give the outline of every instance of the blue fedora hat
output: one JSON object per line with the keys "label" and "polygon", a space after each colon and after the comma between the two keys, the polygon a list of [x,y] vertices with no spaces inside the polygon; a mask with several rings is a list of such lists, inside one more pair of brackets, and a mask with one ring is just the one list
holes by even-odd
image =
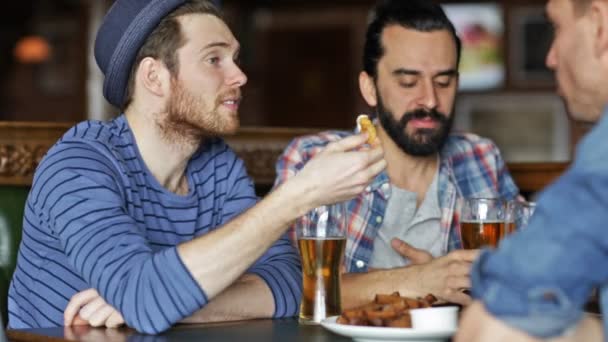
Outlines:
{"label": "blue fedora hat", "polygon": [[116,0],[104,18],[96,37],[94,53],[98,65],[105,76],[103,91],[104,97],[113,105],[120,108],[124,104],[129,74],[138,52],[147,38],[165,16],[166,16],[188,0]]}

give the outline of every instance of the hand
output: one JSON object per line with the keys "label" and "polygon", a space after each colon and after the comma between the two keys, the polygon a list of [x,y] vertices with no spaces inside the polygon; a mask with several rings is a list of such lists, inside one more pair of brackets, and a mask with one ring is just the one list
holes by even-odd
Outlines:
{"label": "hand", "polygon": [[[539,342],[543,340],[532,337],[516,329],[511,327],[497,319],[487,312],[481,302],[476,301],[464,311],[454,342],[482,342],[486,341],[497,342],[508,342],[512,341],[527,342]],[[548,339],[546,341],[556,342],[581,341],[591,342],[592,341],[602,341],[602,328],[599,321],[587,315],[584,319],[579,322],[573,333],[564,336]]]}
{"label": "hand", "polygon": [[350,199],[363,192],[365,188],[386,166],[386,162],[383,158],[384,152],[380,146],[372,148],[361,148],[367,138],[366,134],[352,136],[330,143],[318,154],[309,161],[300,172],[292,179],[301,186],[300,192],[304,195],[310,209],[320,206],[344,201]]}
{"label": "hand", "polygon": [[424,250],[418,249],[403,241],[397,238],[393,238],[391,241],[391,245],[394,250],[402,256],[410,261],[412,265],[419,264],[424,264],[430,262],[435,258],[431,254]]}
{"label": "hand", "polygon": [[137,335],[133,331],[113,329],[96,329],[87,325],[82,325],[78,326],[64,326],[64,339],[70,341],[110,341],[114,342],[139,341],[139,338],[144,338],[148,336]]}
{"label": "hand", "polygon": [[67,306],[64,313],[64,322],[65,326],[76,325],[90,325],[94,327],[104,326],[110,328],[114,328],[124,324],[124,320],[121,314],[111,306],[105,302],[103,298],[99,295],[95,289],[89,289],[78,293],[73,296]]}
{"label": "hand", "polygon": [[[476,258],[479,252],[478,250],[456,250],[444,256],[436,258],[424,264],[413,265],[405,268],[417,268],[417,275],[412,279],[417,279],[418,287],[421,291],[434,294],[440,300],[464,305],[468,305],[471,301],[471,297],[461,291],[471,287],[470,272],[472,263]],[[408,251],[409,254],[416,254],[419,250],[413,251]],[[422,259],[425,257],[419,254],[417,258]]]}

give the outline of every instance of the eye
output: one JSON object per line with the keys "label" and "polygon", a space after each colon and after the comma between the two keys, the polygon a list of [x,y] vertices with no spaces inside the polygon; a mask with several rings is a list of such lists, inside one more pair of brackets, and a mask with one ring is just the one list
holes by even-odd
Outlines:
{"label": "eye", "polygon": [[451,82],[450,81],[444,82],[446,81],[442,82],[438,81],[436,83],[439,87],[444,88],[446,88],[450,86]]}
{"label": "eye", "polygon": [[404,88],[412,88],[416,86],[416,82],[399,82],[399,85]]}
{"label": "eye", "polygon": [[207,58],[207,63],[212,64],[210,65],[215,65],[219,63],[220,62],[220,58],[218,57],[211,57]]}
{"label": "eye", "polygon": [[441,88],[445,88],[449,87],[452,83],[453,78],[450,76],[444,76],[436,79],[435,82],[436,85]]}

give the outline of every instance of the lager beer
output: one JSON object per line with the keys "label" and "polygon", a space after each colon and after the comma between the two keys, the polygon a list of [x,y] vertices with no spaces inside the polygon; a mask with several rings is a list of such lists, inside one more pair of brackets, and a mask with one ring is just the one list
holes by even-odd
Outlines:
{"label": "lager beer", "polygon": [[303,292],[300,310],[299,321],[302,323],[319,323],[327,317],[341,314],[340,274],[340,267],[344,253],[346,237],[300,237],[298,243],[302,263],[303,283]]}
{"label": "lager beer", "polygon": [[503,237],[504,222],[498,221],[474,221],[470,222],[460,222],[463,247],[465,249],[476,249],[487,246],[497,247],[500,238]]}

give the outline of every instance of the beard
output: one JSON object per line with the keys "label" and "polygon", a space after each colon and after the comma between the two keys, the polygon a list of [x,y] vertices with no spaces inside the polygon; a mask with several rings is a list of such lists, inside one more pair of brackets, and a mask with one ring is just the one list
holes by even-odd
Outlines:
{"label": "beard", "polygon": [[224,135],[233,134],[237,131],[240,122],[237,113],[219,113],[223,100],[227,98],[240,98],[241,94],[239,89],[224,92],[218,96],[214,102],[212,107],[200,96],[195,95],[182,85],[181,81],[173,79],[172,85],[171,95],[167,104],[165,112],[166,114],[161,117],[158,123],[163,136],[174,142],[190,142],[197,143],[207,137],[214,137]]}
{"label": "beard", "polygon": [[[419,109],[405,113],[400,120],[396,120],[392,112],[388,111],[384,105],[380,96],[378,94],[378,100],[377,113],[381,125],[388,135],[403,152],[412,156],[423,157],[429,156],[438,153],[442,148],[445,143],[453,125],[453,115],[448,116],[434,109],[430,110]],[[440,124],[437,128],[422,128],[416,129],[414,133],[410,134],[406,131],[408,122],[415,119],[430,119]]]}

